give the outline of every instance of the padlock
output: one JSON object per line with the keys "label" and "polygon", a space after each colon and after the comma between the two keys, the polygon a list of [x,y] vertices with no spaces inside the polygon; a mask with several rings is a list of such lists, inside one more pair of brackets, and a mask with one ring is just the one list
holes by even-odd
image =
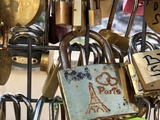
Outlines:
{"label": "padlock", "polygon": [[84,31],[86,28],[85,29],[86,23],[85,15],[86,11],[86,6],[85,1],[81,0],[73,0],[72,7],[72,30],[75,31],[80,30],[81,32],[82,28]]}
{"label": "padlock", "polygon": [[111,0],[100,0],[100,4],[101,14],[102,18],[106,18],[109,17],[112,5],[113,1]]}
{"label": "padlock", "polygon": [[[131,8],[132,8],[134,4],[134,0],[124,0],[123,3],[123,12],[130,14],[131,14],[132,10]],[[144,15],[144,0],[139,0],[138,3],[138,8],[136,14],[137,16],[141,16]],[[150,1],[151,1],[152,0],[150,0]]]}
{"label": "padlock", "polygon": [[57,0],[59,1],[55,1],[55,13],[56,19],[55,17],[56,21],[56,25],[69,26],[73,25],[72,24],[72,6],[71,2],[67,1],[68,0],[62,1],[64,0]]}
{"label": "padlock", "polygon": [[100,4],[100,0],[89,0],[90,4],[89,3],[89,7],[90,5],[88,13],[89,15],[89,26],[96,26],[101,24],[102,20],[101,13]]}
{"label": "padlock", "polygon": [[159,13],[160,7],[159,9],[160,1],[158,0],[151,0],[151,2],[146,6],[146,10],[144,14],[144,17],[146,22],[150,29],[151,29],[155,32],[159,34],[160,34],[160,28],[159,30],[160,24],[159,20],[160,14]]}
{"label": "padlock", "polygon": [[[116,64],[113,55],[111,48],[108,42],[99,34],[95,32],[90,30],[89,34],[90,38],[91,38],[97,41],[103,49],[103,52],[108,63],[104,64],[100,64],[80,66],[72,68],[69,59],[68,60],[67,48],[71,40],[77,37],[81,37],[85,35],[86,34],[76,34],[74,33],[78,33],[73,31],[68,33],[67,34],[62,40],[59,47],[62,66],[65,70],[60,70],[58,74],[59,78],[59,84],[62,91],[62,95],[64,100],[65,106],[69,115],[69,119],[73,120],[92,119],[101,118],[105,118],[113,116],[120,116],[126,114],[132,115],[137,113],[138,111],[137,107],[133,104],[128,102],[125,98],[122,88],[120,80],[119,68],[120,68],[119,64]],[[111,102],[110,98],[112,98]],[[76,104],[79,103],[81,104]]]}
{"label": "padlock", "polygon": [[[41,36],[39,35],[41,32],[38,33],[39,30],[35,31],[37,30],[32,29],[32,30],[31,32],[31,28],[24,28],[22,27],[17,30],[13,30],[11,39],[9,40],[9,44],[15,45],[22,44],[27,46],[28,44],[28,40],[29,36],[31,41],[32,41],[32,44],[37,45],[42,45]],[[23,50],[9,49],[10,54],[11,53],[13,65],[20,67],[27,67],[28,61],[27,63],[28,59],[27,61],[28,54],[28,51],[27,50]],[[32,51],[32,67],[39,67],[40,63],[40,60],[42,52],[41,50],[36,50]]]}
{"label": "padlock", "polygon": [[[133,65],[134,65],[136,70],[144,91],[148,91],[159,90],[160,88],[158,84],[159,84],[160,80],[158,69],[159,69],[159,50],[155,50],[151,51],[147,51],[143,52],[135,53],[132,55]],[[142,32],[138,33],[132,38],[134,42],[137,38],[137,35],[140,40],[142,36]],[[150,33],[146,33],[146,35],[148,34]]]}
{"label": "padlock", "polygon": [[154,108],[154,120],[159,120],[160,117],[159,116],[160,102],[160,97],[159,99],[160,96],[158,96],[154,102],[155,107]]}
{"label": "padlock", "polygon": [[[120,48],[121,50],[126,51],[127,51],[127,50],[129,46],[129,35],[131,30],[135,15],[138,5],[138,0],[135,0],[135,3],[133,8],[132,9],[132,15],[131,13],[130,17],[126,31],[125,35],[123,35],[120,33],[111,29],[112,24],[115,12],[116,12],[116,8],[118,3],[118,0],[114,0],[113,3],[113,4],[110,15],[107,27],[108,28],[100,30],[100,32],[99,33],[106,38],[106,39],[110,44],[114,44]],[[124,53],[124,55],[128,54],[126,53],[128,52]]]}
{"label": "padlock", "polygon": [[55,6],[55,2],[51,0],[51,3],[50,6],[51,4],[50,9],[49,13],[50,11],[49,22],[49,31],[48,35],[49,33],[48,38],[49,36],[48,42],[51,43],[55,44],[59,42],[65,34],[71,30],[71,27],[67,26],[69,27],[56,25],[56,20],[55,22],[56,18],[55,13],[55,8],[54,10]]}
{"label": "padlock", "polygon": [[48,98],[53,98],[54,97],[56,92],[58,88],[58,81],[57,74],[60,66],[60,62],[58,57],[56,64],[55,62],[53,62],[49,72],[46,79],[42,89],[42,95]]}

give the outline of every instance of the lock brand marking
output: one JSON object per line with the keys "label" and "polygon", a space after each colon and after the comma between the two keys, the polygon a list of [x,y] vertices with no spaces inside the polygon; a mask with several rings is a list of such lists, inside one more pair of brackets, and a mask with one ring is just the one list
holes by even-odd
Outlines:
{"label": "lock brand marking", "polygon": [[[153,57],[151,55],[147,55],[143,57],[147,62],[147,69],[152,72],[159,72],[159,73],[156,73],[150,76],[156,76],[160,75],[160,69],[159,68],[160,63],[160,59]],[[159,53],[155,54],[158,55],[159,55]]]}
{"label": "lock brand marking", "polygon": [[89,102],[88,107],[86,111],[86,114],[90,114],[91,110],[95,111],[93,112],[95,113],[99,112],[100,109],[102,112],[108,112],[111,110],[105,106],[100,100],[96,94],[96,93],[91,82],[89,82],[88,87],[89,87],[90,97],[90,104]]}
{"label": "lock brand marking", "polygon": [[65,71],[64,74],[65,78],[69,84],[71,81],[79,81],[84,79],[85,78],[89,79],[87,80],[92,80],[92,75],[91,77],[90,71],[86,66],[84,69],[84,72],[78,72],[74,70],[72,70],[70,69]]}

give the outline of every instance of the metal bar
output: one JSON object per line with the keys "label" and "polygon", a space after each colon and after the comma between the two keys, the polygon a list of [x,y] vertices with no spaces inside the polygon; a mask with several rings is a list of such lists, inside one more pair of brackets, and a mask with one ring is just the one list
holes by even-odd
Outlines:
{"label": "metal bar", "polygon": [[86,30],[85,41],[85,45],[84,45],[86,52],[86,64],[88,64],[89,54],[89,32],[90,28],[89,23],[89,17],[88,12],[89,8],[90,0],[87,0],[86,14],[85,12],[86,16]]}
{"label": "metal bar", "polygon": [[[30,38],[26,38],[29,39],[27,40],[28,42],[28,59],[27,74],[27,97],[29,100],[30,102],[31,98],[31,94],[32,88],[31,90],[32,85],[31,81],[32,83],[32,40],[29,40]],[[30,115],[28,109],[27,111],[27,120],[31,119],[30,118]]]}
{"label": "metal bar", "polygon": [[[146,34],[147,24],[146,24],[144,16],[143,17],[143,23],[142,27],[143,25],[142,30],[142,41],[141,52],[144,52],[145,50]],[[150,0],[145,0],[144,3],[144,14],[146,10],[145,11],[147,4],[148,6],[149,1]]]}

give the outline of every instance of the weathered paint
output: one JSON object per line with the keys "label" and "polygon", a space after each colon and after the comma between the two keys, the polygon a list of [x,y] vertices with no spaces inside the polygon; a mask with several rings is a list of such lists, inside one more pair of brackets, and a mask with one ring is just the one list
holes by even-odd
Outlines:
{"label": "weathered paint", "polygon": [[83,66],[67,69],[59,71],[60,83],[60,87],[61,85],[62,89],[67,108],[69,112],[69,116],[71,120],[85,120],[97,118],[123,114],[137,113],[138,112],[135,106],[130,104],[124,99],[124,95],[123,92],[119,78],[119,74],[118,72],[119,66],[115,64],[116,65],[106,64],[96,64],[98,65],[93,65]]}

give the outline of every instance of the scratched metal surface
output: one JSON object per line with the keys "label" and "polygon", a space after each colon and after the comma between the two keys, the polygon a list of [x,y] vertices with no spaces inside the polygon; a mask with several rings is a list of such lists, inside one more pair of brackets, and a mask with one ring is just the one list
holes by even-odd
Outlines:
{"label": "scratched metal surface", "polygon": [[138,111],[132,105],[128,104],[126,100],[124,98],[122,88],[119,79],[118,71],[118,67],[117,66],[102,64],[98,64],[96,65],[92,65],[76,67],[70,69],[62,70],[59,72],[60,82],[63,92],[69,114],[71,120],[83,120],[92,119],[100,117],[104,117],[109,116],[123,114],[135,113]]}

